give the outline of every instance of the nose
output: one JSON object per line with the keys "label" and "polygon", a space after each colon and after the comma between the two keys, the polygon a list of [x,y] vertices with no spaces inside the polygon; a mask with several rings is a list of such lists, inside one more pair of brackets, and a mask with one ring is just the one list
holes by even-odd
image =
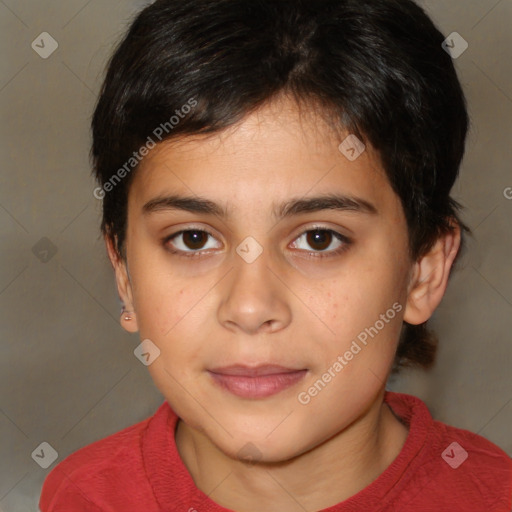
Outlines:
{"label": "nose", "polygon": [[218,313],[219,322],[226,328],[234,332],[241,331],[247,334],[268,333],[278,331],[285,328],[291,322],[291,310],[289,306],[290,292],[277,265],[270,265],[269,254],[265,251],[254,261],[249,263],[236,254],[234,261],[234,267],[225,281],[222,291],[222,300],[219,306]]}

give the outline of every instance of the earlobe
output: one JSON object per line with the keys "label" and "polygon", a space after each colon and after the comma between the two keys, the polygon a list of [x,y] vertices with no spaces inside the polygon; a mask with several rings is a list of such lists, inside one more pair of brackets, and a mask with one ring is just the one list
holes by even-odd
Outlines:
{"label": "earlobe", "polygon": [[115,276],[118,293],[120,299],[123,304],[120,321],[122,327],[127,331],[133,333],[138,332],[138,325],[134,306],[131,282],[129,276],[126,263],[119,255],[115,249],[111,238],[107,236],[104,237],[109,259],[115,272]]}
{"label": "earlobe", "polygon": [[441,302],[447,286],[451,268],[459,250],[461,238],[460,227],[457,223],[452,223],[452,230],[440,236],[431,249],[416,262],[412,273],[404,316],[404,321],[413,325],[418,325],[427,321]]}
{"label": "earlobe", "polygon": [[138,332],[138,328],[135,311],[128,311],[123,305],[120,322],[122,327],[128,332],[133,333]]}

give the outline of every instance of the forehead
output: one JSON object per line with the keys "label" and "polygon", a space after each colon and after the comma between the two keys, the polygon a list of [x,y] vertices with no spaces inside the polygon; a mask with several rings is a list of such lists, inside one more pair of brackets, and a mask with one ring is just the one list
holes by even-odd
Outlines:
{"label": "forehead", "polygon": [[276,211],[276,206],[293,197],[334,193],[359,197],[382,207],[397,200],[381,166],[380,158],[371,146],[367,146],[358,158],[351,161],[338,147],[351,134],[345,130],[334,130],[315,110],[305,111],[298,108],[294,102],[280,101],[266,106],[248,116],[234,126],[216,134],[187,136],[162,142],[146,156],[137,169],[130,190],[130,204],[138,208],[159,196],[175,194],[206,197],[221,205],[226,212],[236,211],[238,207]]}

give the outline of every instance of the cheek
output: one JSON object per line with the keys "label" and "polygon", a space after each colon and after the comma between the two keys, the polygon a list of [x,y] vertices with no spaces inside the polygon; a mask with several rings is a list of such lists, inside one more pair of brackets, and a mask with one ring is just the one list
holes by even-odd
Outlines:
{"label": "cheek", "polygon": [[165,372],[162,376],[162,365],[175,376],[182,378],[203,360],[205,348],[204,341],[205,335],[208,331],[208,322],[211,315],[212,305],[207,294],[211,286],[208,282],[191,283],[175,276],[165,278],[139,274],[137,300],[137,317],[140,335],[140,339],[150,339],[159,347],[161,355],[157,364],[152,365],[148,368],[155,378],[162,377],[165,382]]}
{"label": "cheek", "polygon": [[[315,304],[319,311],[324,311],[325,322],[329,327],[333,335],[327,336],[330,356],[342,355],[353,347],[353,351],[357,351],[354,359],[377,362],[392,357],[401,326],[401,312],[404,308],[402,288],[404,284],[401,270],[381,258],[380,264],[365,264],[334,283],[320,294],[321,299]],[[361,350],[351,345],[354,341],[358,342]]]}
{"label": "cheek", "polygon": [[171,333],[174,326],[183,318],[190,307],[188,305],[193,299],[176,277],[163,275],[162,273],[149,270],[156,268],[150,264],[143,268],[134,269],[133,292],[138,324],[141,337],[160,339],[164,338]]}

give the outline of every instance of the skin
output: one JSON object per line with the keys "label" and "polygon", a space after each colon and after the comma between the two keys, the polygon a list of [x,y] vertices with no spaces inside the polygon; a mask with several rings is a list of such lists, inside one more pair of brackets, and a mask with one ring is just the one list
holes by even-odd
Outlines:
{"label": "skin", "polygon": [[[133,320],[120,320],[124,328],[154,342],[161,354],[148,368],[155,383],[180,419],[175,434],[178,450],[197,487],[222,506],[236,511],[313,511],[337,504],[365,488],[391,464],[403,447],[409,431],[383,402],[386,380],[391,368],[403,320],[415,325],[427,320],[441,301],[460,242],[460,228],[440,238],[431,250],[417,261],[409,260],[407,227],[402,206],[383,172],[378,155],[370,146],[352,163],[337,148],[347,133],[339,135],[313,113],[304,116],[293,101],[282,97],[250,115],[235,126],[213,136],[187,137],[161,143],[141,162],[129,191],[125,262],[117,256],[108,237],[105,242],[116,274],[119,293]],[[233,364],[255,366],[266,362],[309,371],[301,382],[275,395],[261,399],[240,398],[216,386],[206,369]],[[303,213],[279,220],[272,216],[273,204],[335,192],[360,198],[373,204],[378,214],[331,210]],[[312,386],[350,347],[357,335],[375,323],[396,302],[402,309],[308,404],[299,403],[297,395]],[[230,218],[170,209],[143,215],[142,206],[152,199],[171,194],[204,197],[227,208]],[[323,246],[303,233],[318,226],[341,233],[353,241],[338,256],[332,252],[344,244],[333,237]],[[165,243],[162,239],[185,229],[208,229],[214,237],[204,236],[202,245],[186,245],[183,235]],[[258,241],[264,252],[249,264],[235,250],[248,235]],[[203,256],[191,258],[171,253],[169,249],[200,252]],[[240,460],[249,443],[256,463]]]}

